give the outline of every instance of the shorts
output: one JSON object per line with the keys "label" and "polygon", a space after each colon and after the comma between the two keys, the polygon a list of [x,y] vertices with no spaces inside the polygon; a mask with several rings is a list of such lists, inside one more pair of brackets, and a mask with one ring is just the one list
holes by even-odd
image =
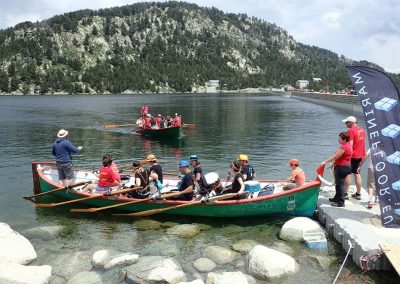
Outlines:
{"label": "shorts", "polygon": [[61,162],[56,162],[56,166],[58,171],[59,179],[60,180],[72,180],[74,177],[74,169],[72,163],[73,162],[65,162],[67,163]]}
{"label": "shorts", "polygon": [[109,186],[104,186],[104,187],[97,185],[95,189],[91,192],[94,194],[105,194],[111,192],[111,187]]}
{"label": "shorts", "polygon": [[362,159],[363,158],[351,158],[351,173],[356,174],[360,174],[357,171],[360,166]]}

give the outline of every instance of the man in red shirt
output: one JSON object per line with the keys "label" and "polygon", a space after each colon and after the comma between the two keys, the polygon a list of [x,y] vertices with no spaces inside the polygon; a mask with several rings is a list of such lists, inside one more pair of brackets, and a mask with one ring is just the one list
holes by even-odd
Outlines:
{"label": "man in red shirt", "polygon": [[[353,153],[351,159],[351,171],[354,175],[357,192],[354,194],[351,196],[359,200],[361,199],[361,192],[362,182],[359,168],[362,160],[366,155],[365,145],[366,133],[361,127],[357,125],[357,121],[354,116],[350,116],[341,121],[346,123],[347,128],[349,128],[347,132],[350,138],[350,143],[352,146]],[[346,196],[351,182],[351,174],[346,179],[345,188]]]}
{"label": "man in red shirt", "polygon": [[149,114],[147,114],[145,119],[144,122],[144,127],[147,128],[151,128],[151,115]]}
{"label": "man in red shirt", "polygon": [[181,126],[181,121],[180,116],[176,113],[175,112],[175,116],[173,120],[173,126]]}

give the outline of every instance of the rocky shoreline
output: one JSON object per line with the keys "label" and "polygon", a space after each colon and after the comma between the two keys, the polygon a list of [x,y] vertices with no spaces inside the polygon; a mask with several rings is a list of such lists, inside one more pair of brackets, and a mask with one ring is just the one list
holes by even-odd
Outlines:
{"label": "rocky shoreline", "polygon": [[[290,254],[294,252],[285,242],[298,242],[304,241],[303,235],[312,232],[325,233],[319,224],[308,218],[298,217],[290,220],[282,227],[280,234],[281,241],[279,245],[268,247],[250,239],[238,240],[229,247],[214,245],[207,246],[202,253],[202,257],[197,258],[191,264],[181,263],[172,256],[164,255],[160,248],[159,255],[139,255],[134,252],[121,252],[116,248],[108,247],[101,248],[90,254],[86,251],[80,251],[64,255],[56,256],[56,262],[51,265],[34,265],[38,256],[34,248],[28,239],[15,231],[7,223],[0,223],[0,283],[28,283],[32,284],[59,283],[77,284],[82,283],[161,283],[182,284],[187,283],[198,284],[205,283],[209,284],[218,283],[258,283],[258,281],[269,281],[296,273],[299,269],[299,264]],[[179,238],[189,239],[194,237],[202,231],[210,230],[207,225],[197,224],[168,224],[148,219],[138,220],[137,226],[145,230],[149,230],[166,227],[167,234]],[[44,242],[51,240],[62,230],[62,226],[45,226],[24,230],[23,234],[30,238],[40,239]],[[322,266],[328,267],[330,262],[328,258],[318,260]],[[221,270],[221,266],[229,264],[230,271]]]}

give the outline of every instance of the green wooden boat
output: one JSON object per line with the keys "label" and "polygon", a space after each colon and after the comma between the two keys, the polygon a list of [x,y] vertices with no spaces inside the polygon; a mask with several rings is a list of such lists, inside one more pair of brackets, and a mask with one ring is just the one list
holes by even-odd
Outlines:
{"label": "green wooden boat", "polygon": [[134,131],[139,134],[146,137],[150,137],[154,138],[163,139],[173,138],[178,139],[181,137],[181,130],[182,130],[181,126],[170,126],[172,127],[162,128],[147,128],[139,127]]}
{"label": "green wooden boat", "polygon": [[[260,180],[259,183],[262,188],[267,184],[275,184],[277,190],[272,194],[259,197],[255,193],[252,198],[241,199],[237,200],[223,200],[210,204],[199,204],[191,206],[186,206],[179,208],[166,211],[161,214],[170,214],[194,216],[225,217],[271,216],[276,215],[305,216],[311,216],[314,212],[316,205],[321,183],[319,179],[315,180],[307,181],[306,185],[293,189],[285,191],[279,189],[278,182],[283,182],[276,180]],[[32,166],[34,189],[35,194],[42,193],[59,188],[57,170],[54,162],[32,162]],[[148,200],[149,201],[123,206],[119,206],[118,209],[133,212],[162,208],[178,205],[181,205],[192,201],[182,201],[164,200],[160,201]],[[97,207],[108,206],[128,202],[135,199],[123,197],[103,197],[94,199],[84,200],[76,203],[86,204]],[[69,191],[61,190],[51,194],[53,194],[68,200],[85,198],[92,196],[92,194],[76,191]],[[97,181],[96,176],[90,171],[76,170],[74,183],[85,181]],[[164,179],[164,183],[168,182],[173,188],[179,180],[176,177],[171,179]],[[223,184],[227,182],[217,180]]]}

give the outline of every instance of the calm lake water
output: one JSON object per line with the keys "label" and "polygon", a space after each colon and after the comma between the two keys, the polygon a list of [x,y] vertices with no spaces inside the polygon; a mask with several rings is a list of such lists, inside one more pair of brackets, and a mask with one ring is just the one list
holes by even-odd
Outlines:
{"label": "calm lake water", "polygon": [[[53,266],[54,282],[61,283],[81,270],[89,270],[92,253],[103,248],[111,248],[123,252],[132,252],[142,255],[169,255],[179,261],[190,280],[206,276],[195,271],[191,263],[198,258],[207,246],[216,245],[227,247],[240,239],[253,239],[264,245],[272,247],[282,246],[283,242],[278,237],[280,228],[286,220],[281,218],[227,219],[188,218],[165,216],[156,216],[151,219],[161,222],[198,223],[211,226],[211,230],[203,231],[193,239],[178,238],[167,235],[164,228],[143,231],[141,223],[133,219],[112,217],[109,211],[99,214],[86,214],[68,213],[75,206],[35,209],[30,201],[22,200],[22,196],[32,194],[31,161],[41,161],[52,160],[51,147],[59,129],[64,128],[70,132],[70,140],[76,145],[84,146],[83,152],[74,155],[75,167],[98,169],[103,154],[109,152],[118,163],[123,164],[135,159],[144,159],[148,153],[154,153],[166,172],[176,171],[178,161],[194,154],[198,155],[204,172],[218,171],[221,178],[225,177],[229,164],[239,153],[247,153],[259,179],[285,179],[289,174],[288,159],[297,157],[310,180],[315,178],[315,170],[321,161],[333,153],[338,147],[337,136],[345,127],[341,120],[351,114],[337,109],[269,94],[190,94],[186,95],[123,95],[83,96],[0,96],[0,134],[2,162],[0,166],[0,222],[5,222],[21,233],[34,227],[59,225],[64,227],[55,238],[48,240],[38,237],[28,237],[38,252],[38,258],[33,265],[49,264]],[[303,244],[285,243],[293,250],[292,255],[301,266],[300,272],[287,278],[281,279],[276,283],[331,283],[344,259],[344,250],[334,241],[329,241],[329,249],[322,251],[307,250]],[[134,123],[139,113],[140,105],[148,103],[151,114],[172,115],[177,112],[182,115],[183,123],[195,123],[197,128],[185,130],[183,139],[171,142],[143,139],[127,128],[104,130],[104,124],[115,124]],[[370,272],[362,276],[360,270],[350,261],[346,266],[341,279],[347,283],[390,283],[390,273]],[[227,266],[218,266],[216,271],[244,271],[245,257]],[[114,283],[116,271],[100,272],[105,283]],[[322,267],[315,261],[318,256],[332,260],[329,267]],[[77,258],[80,259],[79,267],[75,267]]]}

